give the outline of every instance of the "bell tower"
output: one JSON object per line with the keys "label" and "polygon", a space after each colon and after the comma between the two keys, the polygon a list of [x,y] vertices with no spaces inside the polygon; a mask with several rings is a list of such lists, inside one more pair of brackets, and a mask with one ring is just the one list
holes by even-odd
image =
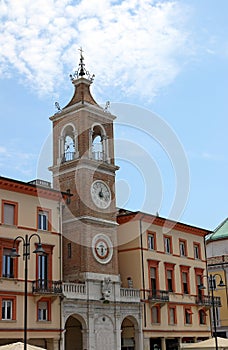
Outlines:
{"label": "bell tower", "polygon": [[81,50],[78,70],[70,76],[74,89],[74,94],[69,103],[50,118],[53,124],[53,164],[51,168],[54,188],[70,193],[68,199],[60,212],[62,224],[62,247],[63,287],[62,310],[64,332],[62,332],[62,349],[69,350],[93,350],[97,349],[102,350],[112,349],[121,350],[121,343],[126,335],[125,329],[129,323],[128,318],[129,316],[134,329],[130,334],[127,330],[127,337],[136,343],[135,350],[141,350],[141,308],[139,291],[129,288],[122,288],[119,274],[117,252],[117,233],[115,187],[115,174],[118,168],[115,164],[113,134],[113,123],[115,116],[111,114],[107,108],[103,108],[97,104],[89,90],[94,79],[85,68],[82,50]]}
{"label": "bell tower", "polygon": [[70,76],[74,89],[74,94],[69,103],[50,118],[53,124],[53,165],[50,169],[52,170],[54,188],[72,194],[63,211],[63,274],[64,280],[72,281],[83,280],[91,274],[101,274],[118,275],[118,270],[116,226],[115,173],[118,168],[115,164],[114,157],[113,124],[115,117],[107,110],[97,104],[90,91],[90,87],[94,79],[85,68],[84,59],[81,50],[78,70]]}

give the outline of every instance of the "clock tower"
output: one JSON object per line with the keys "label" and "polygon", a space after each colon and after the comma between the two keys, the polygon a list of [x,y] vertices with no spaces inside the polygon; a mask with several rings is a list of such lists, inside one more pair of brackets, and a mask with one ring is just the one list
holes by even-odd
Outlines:
{"label": "clock tower", "polygon": [[[84,65],[84,59],[81,52],[79,68],[71,78],[75,91],[71,101],[61,110],[50,118],[53,123],[53,164],[52,168],[54,188],[71,193],[69,202],[63,211],[63,245],[64,249],[63,256],[64,278],[70,281],[80,279],[85,272],[118,274],[118,266],[116,246],[116,212],[115,189],[115,172],[118,168],[114,162],[113,125],[114,116],[106,109],[99,106],[91,95],[90,89],[94,76],[90,76]],[[69,267],[68,255],[71,255],[71,263]]]}
{"label": "clock tower", "polygon": [[[70,76],[74,89],[73,97],[62,110],[57,103],[58,112],[49,118],[53,124],[53,164],[50,169],[53,175],[53,187],[63,192],[69,192],[69,197],[61,211],[62,228],[63,288],[64,292],[63,309],[63,321],[65,328],[64,346],[66,350],[76,349],[75,343],[79,344],[77,350],[92,349],[121,349],[121,310],[120,303],[121,299],[117,249],[117,233],[115,187],[115,173],[118,169],[115,163],[114,155],[113,122],[116,117],[109,112],[108,103],[104,109],[98,105],[91,94],[90,87],[94,79],[85,68],[84,60],[81,49],[80,62],[77,71]],[[139,304],[134,311],[139,319]],[[81,330],[73,334],[72,327]]]}

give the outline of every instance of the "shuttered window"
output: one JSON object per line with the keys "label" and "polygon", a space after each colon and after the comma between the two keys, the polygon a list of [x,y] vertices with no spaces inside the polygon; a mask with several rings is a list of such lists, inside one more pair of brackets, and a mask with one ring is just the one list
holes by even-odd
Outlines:
{"label": "shuttered window", "polygon": [[15,206],[14,204],[4,203],[4,215],[3,220],[4,224],[13,225],[15,225]]}

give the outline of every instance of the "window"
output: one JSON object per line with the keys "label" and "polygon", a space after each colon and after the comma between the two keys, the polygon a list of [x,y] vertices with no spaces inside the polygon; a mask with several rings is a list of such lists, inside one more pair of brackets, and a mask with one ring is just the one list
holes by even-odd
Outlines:
{"label": "window", "polygon": [[168,291],[173,292],[173,285],[172,281],[173,277],[172,274],[172,270],[167,270],[167,279]]}
{"label": "window", "polygon": [[2,214],[3,223],[9,225],[17,225],[17,214],[18,204],[14,202],[9,202],[3,201],[2,204],[3,216]]}
{"label": "window", "polygon": [[196,293],[198,297],[199,301],[201,301],[204,294],[204,290],[199,287],[201,286],[203,282],[203,278],[202,277],[204,274],[204,270],[200,268],[195,268],[195,277],[196,289]]}
{"label": "window", "polygon": [[38,229],[41,230],[48,230],[48,213],[44,211],[39,211],[38,216]]}
{"label": "window", "polygon": [[50,300],[43,298],[38,303],[38,321],[49,321],[50,319]]}
{"label": "window", "polygon": [[150,270],[150,280],[152,295],[156,295],[156,290],[157,288],[156,283],[157,285],[156,280],[156,269],[155,267],[151,267]]}
{"label": "window", "polygon": [[51,210],[49,209],[38,208],[38,216],[37,221],[38,219],[38,225],[37,225],[39,230],[47,231],[51,231]]}
{"label": "window", "polygon": [[172,252],[172,246],[171,237],[167,236],[165,236],[164,239],[164,244],[165,252],[169,254],[173,253]]}
{"label": "window", "polygon": [[2,320],[12,320],[12,300],[4,300],[3,298],[2,303]]}
{"label": "window", "polygon": [[148,232],[148,249],[151,250],[155,250],[156,248],[155,233]]}
{"label": "window", "polygon": [[206,323],[206,318],[207,314],[206,314],[205,310],[201,309],[200,311],[199,309],[199,322],[201,325],[205,325]]}
{"label": "window", "polygon": [[46,255],[39,255],[38,258],[38,279],[43,281],[48,279],[48,256]]}
{"label": "window", "polygon": [[165,269],[166,285],[166,290],[170,292],[174,292],[175,290],[175,283],[174,272],[175,264],[169,263],[164,263],[165,265]]}
{"label": "window", "polygon": [[189,275],[189,271],[190,267],[188,266],[186,266],[180,265],[181,280],[182,288],[182,293],[185,294],[189,294],[190,292]]}
{"label": "window", "polygon": [[148,270],[149,276],[149,282],[150,290],[152,294],[152,296],[156,296],[156,292],[158,288],[159,290],[158,270],[158,267],[159,261],[154,261],[150,260],[148,263],[149,272]]}
{"label": "window", "polygon": [[3,249],[2,266],[2,277],[11,278],[15,277],[14,276],[14,259],[12,259],[10,255],[11,251],[10,249],[4,248]]}
{"label": "window", "polygon": [[5,296],[0,296],[0,306],[2,310],[1,320],[15,320],[16,318],[16,297],[14,296],[7,297]]}
{"label": "window", "polygon": [[67,254],[68,258],[71,258],[72,256],[72,248],[71,243],[68,243],[67,246]]}
{"label": "window", "polygon": [[177,323],[176,316],[176,308],[171,306],[172,307],[169,307],[168,323],[171,325],[173,325]]}
{"label": "window", "polygon": [[191,310],[191,308],[185,308],[184,311],[185,320],[185,324],[191,324],[192,322],[192,314],[193,314]]}
{"label": "window", "polygon": [[196,243],[195,242],[193,246],[194,252],[194,259],[201,259],[200,248],[200,244]]}
{"label": "window", "polygon": [[157,324],[160,323],[160,310],[159,306],[153,306],[151,309],[152,324],[153,323]]}
{"label": "window", "polygon": [[180,252],[180,256],[185,256],[183,257],[187,256],[187,250],[186,241],[184,240],[180,240],[179,243]]}
{"label": "window", "polygon": [[42,244],[43,249],[44,249],[46,254],[44,255],[37,255],[36,259],[37,263],[37,267],[36,271],[37,271],[36,279],[37,279],[39,284],[39,288],[46,288],[48,285],[48,281],[51,281],[52,279],[52,258],[53,246]]}
{"label": "window", "polygon": [[182,272],[182,286],[183,292],[184,294],[188,294],[189,293],[188,288],[188,276],[187,272]]}

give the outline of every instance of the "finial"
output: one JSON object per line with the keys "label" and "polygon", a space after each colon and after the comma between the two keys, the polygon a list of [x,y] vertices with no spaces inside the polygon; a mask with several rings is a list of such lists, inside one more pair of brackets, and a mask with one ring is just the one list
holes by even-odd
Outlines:
{"label": "finial", "polygon": [[79,50],[80,52],[80,59],[79,66],[77,71],[75,71],[73,75],[70,75],[71,80],[74,81],[76,79],[80,79],[78,78],[85,76],[86,74],[88,78],[92,83],[93,81],[95,76],[93,73],[92,77],[89,72],[85,69],[84,58],[82,54],[83,52],[82,48],[81,46]]}
{"label": "finial", "polygon": [[77,75],[82,76],[86,75],[85,74],[85,70],[84,66],[85,66],[84,62],[84,58],[82,54],[83,51],[81,46],[79,50],[80,52],[80,57],[79,70],[79,74]]}

